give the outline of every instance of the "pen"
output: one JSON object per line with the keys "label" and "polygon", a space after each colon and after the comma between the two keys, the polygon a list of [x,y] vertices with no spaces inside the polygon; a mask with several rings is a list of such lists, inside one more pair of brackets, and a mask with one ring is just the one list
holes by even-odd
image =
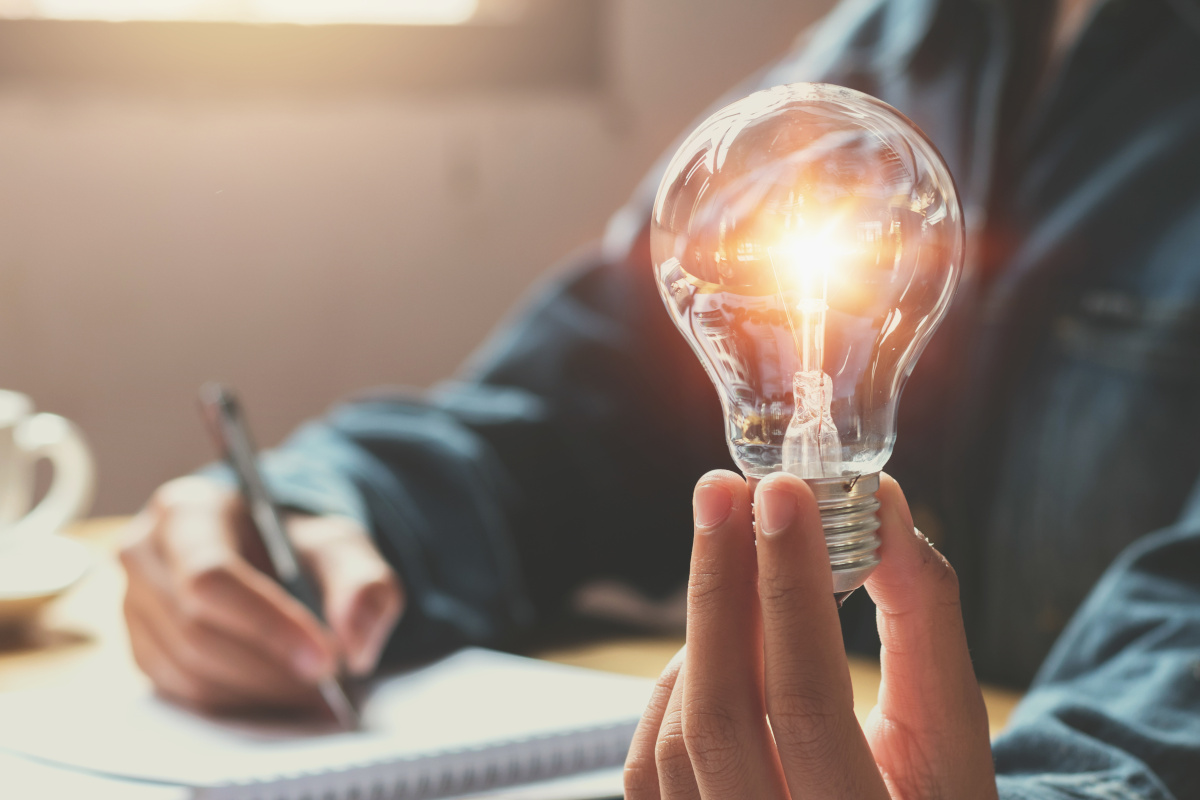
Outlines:
{"label": "pen", "polygon": [[[206,423],[221,453],[236,475],[255,528],[261,539],[280,584],[319,619],[323,619],[318,594],[311,579],[306,573],[285,531],[281,513],[271,497],[258,469],[254,448],[240,404],[231,390],[219,384],[209,383],[200,388],[200,402]],[[319,691],[338,722],[349,731],[360,728],[359,717],[341,682],[332,676],[318,683]]]}

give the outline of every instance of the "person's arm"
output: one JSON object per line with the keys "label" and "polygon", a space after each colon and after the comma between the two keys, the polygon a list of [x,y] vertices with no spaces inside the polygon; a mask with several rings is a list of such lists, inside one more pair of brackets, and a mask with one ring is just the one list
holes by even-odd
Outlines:
{"label": "person's arm", "polygon": [[392,645],[392,656],[419,655],[466,643],[496,643],[562,608],[571,593],[589,578],[616,577],[649,594],[674,588],[685,576],[690,486],[705,469],[728,463],[715,393],[661,306],[647,262],[613,263],[588,255],[539,295],[525,312],[489,340],[486,350],[457,378],[423,395],[394,393],[343,404],[323,419],[305,426],[266,459],[265,470],[280,501],[313,512],[353,517],[369,530],[406,587],[407,605]]}
{"label": "person's arm", "polygon": [[1113,564],[1073,619],[1044,664],[1034,684],[994,748],[1002,798],[1006,800],[1067,800],[1120,797],[1141,800],[1178,800],[1200,797],[1200,520],[1194,515],[1175,528],[1140,539]]}

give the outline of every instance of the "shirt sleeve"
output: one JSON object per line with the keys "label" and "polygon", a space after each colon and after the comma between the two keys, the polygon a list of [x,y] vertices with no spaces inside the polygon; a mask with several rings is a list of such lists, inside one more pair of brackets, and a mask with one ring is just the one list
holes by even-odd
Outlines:
{"label": "shirt sleeve", "polygon": [[647,257],[615,262],[590,254],[576,258],[514,320],[496,333],[460,376],[425,393],[384,391],[340,405],[324,418],[307,424],[264,459],[264,474],[280,502],[308,512],[347,515],[364,523],[405,583],[408,606],[387,653],[390,658],[418,657],[464,644],[498,644],[561,610],[574,590],[589,579],[614,577],[652,596],[675,588],[686,576],[691,533],[690,496],[695,480],[708,469],[730,465],[715,391],[662,308]]}
{"label": "shirt sleeve", "polygon": [[1055,646],[1007,729],[993,744],[1001,796],[1005,800],[1065,800],[1123,798],[1142,800],[1182,800],[1200,797],[1200,515],[1190,514],[1177,526],[1137,541],[1109,568]]}

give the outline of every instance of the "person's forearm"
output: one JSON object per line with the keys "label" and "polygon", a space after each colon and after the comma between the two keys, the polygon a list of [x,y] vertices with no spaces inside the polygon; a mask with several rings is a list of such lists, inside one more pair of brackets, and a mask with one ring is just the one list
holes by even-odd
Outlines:
{"label": "person's forearm", "polygon": [[403,579],[410,603],[389,652],[396,656],[419,655],[461,644],[495,644],[564,609],[579,586],[597,578],[619,579],[650,595],[675,589],[686,575],[690,485],[705,469],[728,464],[717,400],[705,376],[664,314],[647,264],[612,264],[585,256],[492,340],[461,376],[426,393],[391,394],[343,404],[322,420],[306,426],[266,459],[265,470],[276,496],[294,508],[353,517],[368,527]]}

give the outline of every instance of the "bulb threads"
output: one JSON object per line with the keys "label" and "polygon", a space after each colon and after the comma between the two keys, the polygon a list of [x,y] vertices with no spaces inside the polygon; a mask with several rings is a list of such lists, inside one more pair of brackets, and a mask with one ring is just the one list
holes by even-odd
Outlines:
{"label": "bulb threads", "polygon": [[881,506],[875,495],[880,485],[879,472],[864,475],[830,478],[806,479],[816,498],[821,517],[832,569],[835,593],[848,592],[860,587],[879,562],[877,551],[880,541],[876,532],[881,524],[876,513]]}
{"label": "bulb threads", "polygon": [[[833,588],[839,607],[846,596],[862,585],[879,563],[877,551],[880,541],[876,532],[881,524],[876,513],[881,506],[875,495],[880,485],[880,472],[833,478],[805,478],[816,499],[821,518],[833,574]],[[757,476],[748,476],[748,482],[752,493],[761,477]]]}

